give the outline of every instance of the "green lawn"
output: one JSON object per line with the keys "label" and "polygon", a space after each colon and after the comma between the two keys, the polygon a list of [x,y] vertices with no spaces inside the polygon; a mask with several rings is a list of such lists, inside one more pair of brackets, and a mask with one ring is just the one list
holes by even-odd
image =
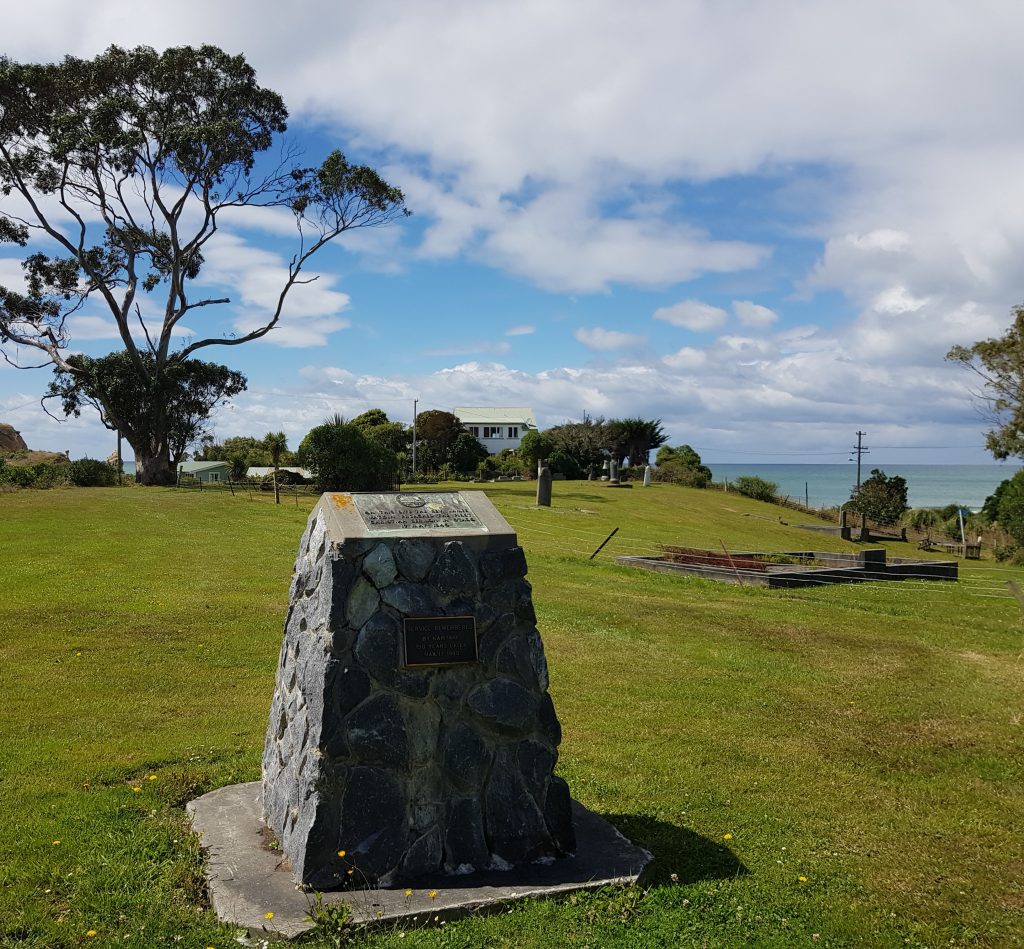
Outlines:
{"label": "green lawn", "polygon": [[[621,492],[579,482],[556,484],[553,508],[536,509],[531,485],[491,484],[486,488],[525,546],[564,739],[559,767],[575,796],[657,855],[651,887],[515,906],[509,913],[406,934],[394,930],[356,940],[365,946],[1014,946],[1024,944],[1024,622],[1004,583],[1024,572],[987,562],[961,564],[960,583],[870,584],[773,591],[652,574],[615,565],[614,554],[653,552],[659,543],[769,550],[851,547],[789,526],[811,519],[736,496],[663,486]],[[236,946],[235,934],[205,909],[200,852],[183,821],[183,802],[214,787],[257,778],[293,559],[311,499],[276,507],[266,499],[156,488],[0,493],[0,803],[9,828],[0,837],[0,946]],[[614,526],[621,530],[596,560],[587,558]],[[333,945],[327,932],[311,945]]]}

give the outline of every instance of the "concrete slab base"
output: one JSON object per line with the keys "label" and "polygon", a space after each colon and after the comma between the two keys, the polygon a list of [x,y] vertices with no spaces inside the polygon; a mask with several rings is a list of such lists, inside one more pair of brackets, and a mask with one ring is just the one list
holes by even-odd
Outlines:
{"label": "concrete slab base", "polygon": [[[327,893],[322,896],[324,907],[346,902],[354,924],[384,924],[414,927],[475,914],[499,911],[508,901],[555,896],[612,885],[639,884],[654,859],[649,852],[633,844],[605,820],[573,800],[577,852],[573,857],[516,867],[509,870],[424,878],[397,887]],[[222,921],[246,928],[251,934],[268,933],[287,938],[296,937],[314,927],[310,915],[314,895],[298,887],[282,854],[268,847],[265,826],[260,818],[260,782],[227,786],[189,802],[186,808],[208,856],[206,873],[213,909]]]}

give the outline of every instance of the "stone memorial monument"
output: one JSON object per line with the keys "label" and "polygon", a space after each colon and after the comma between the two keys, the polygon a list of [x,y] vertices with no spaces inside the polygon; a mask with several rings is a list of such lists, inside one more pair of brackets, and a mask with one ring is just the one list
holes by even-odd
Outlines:
{"label": "stone memorial monument", "polygon": [[651,467],[649,464],[645,466],[643,478],[643,487],[649,487],[651,483]]}
{"label": "stone memorial monument", "polygon": [[537,629],[525,557],[513,531],[482,492],[420,494],[326,494],[314,508],[299,547],[263,758],[262,815],[289,861],[296,883],[323,891],[350,885],[387,885],[437,873],[466,874],[567,856],[576,848],[569,786],[553,774],[562,732],[550,697],[544,649]]}

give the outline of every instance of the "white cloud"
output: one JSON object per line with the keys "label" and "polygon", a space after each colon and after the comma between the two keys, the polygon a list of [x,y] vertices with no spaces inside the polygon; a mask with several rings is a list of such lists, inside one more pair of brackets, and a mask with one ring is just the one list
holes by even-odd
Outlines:
{"label": "white cloud", "polygon": [[652,318],[670,323],[672,325],[698,332],[704,332],[716,329],[724,325],[727,319],[727,313],[721,309],[691,298],[671,306],[657,309]]}
{"label": "white cloud", "polygon": [[750,327],[769,327],[778,320],[778,314],[769,308],[749,301],[733,301],[732,306],[734,314],[742,325]]}
{"label": "white cloud", "polygon": [[505,336],[517,336],[533,334],[536,330],[535,326],[528,324],[521,324],[509,328],[505,332]]}
{"label": "white cloud", "polygon": [[597,351],[612,351],[628,349],[634,349],[644,344],[646,339],[642,336],[596,327],[591,328],[580,328],[575,331],[574,335],[577,340],[589,349]]}

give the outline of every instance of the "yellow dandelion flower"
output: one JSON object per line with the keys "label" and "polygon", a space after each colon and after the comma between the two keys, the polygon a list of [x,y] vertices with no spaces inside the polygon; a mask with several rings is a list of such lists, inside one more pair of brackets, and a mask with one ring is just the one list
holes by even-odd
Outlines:
{"label": "yellow dandelion flower", "polygon": [[337,852],[338,857],[343,858],[346,856],[346,851],[342,849]]}
{"label": "yellow dandelion flower", "polygon": [[132,786],[131,790],[132,790],[133,793],[137,793],[141,792],[141,787],[139,786]]}
{"label": "yellow dandelion flower", "polygon": [[798,882],[803,883],[807,882],[808,878],[802,875],[798,877]]}
{"label": "yellow dandelion flower", "polygon": [[89,938],[93,938],[97,935],[97,931],[93,929],[91,929],[86,932],[86,936]]}
{"label": "yellow dandelion flower", "polygon": [[59,846],[61,843],[60,839],[54,839],[52,842],[52,846]]}
{"label": "yellow dandelion flower", "polygon": [[431,890],[428,895],[431,900],[432,898],[432,900],[436,898],[438,894],[436,890]]}
{"label": "yellow dandelion flower", "polygon": [[724,840],[731,840],[733,837],[732,833],[725,833],[723,837]]}
{"label": "yellow dandelion flower", "polygon": [[150,774],[146,780],[153,781],[157,780],[157,776],[154,774]]}
{"label": "yellow dandelion flower", "polygon": [[274,916],[274,912],[272,911],[268,911],[268,912],[264,914],[264,919],[269,920],[271,920]]}
{"label": "yellow dandelion flower", "polygon": [[412,889],[405,889],[405,894],[407,897],[411,896],[413,892]]}

